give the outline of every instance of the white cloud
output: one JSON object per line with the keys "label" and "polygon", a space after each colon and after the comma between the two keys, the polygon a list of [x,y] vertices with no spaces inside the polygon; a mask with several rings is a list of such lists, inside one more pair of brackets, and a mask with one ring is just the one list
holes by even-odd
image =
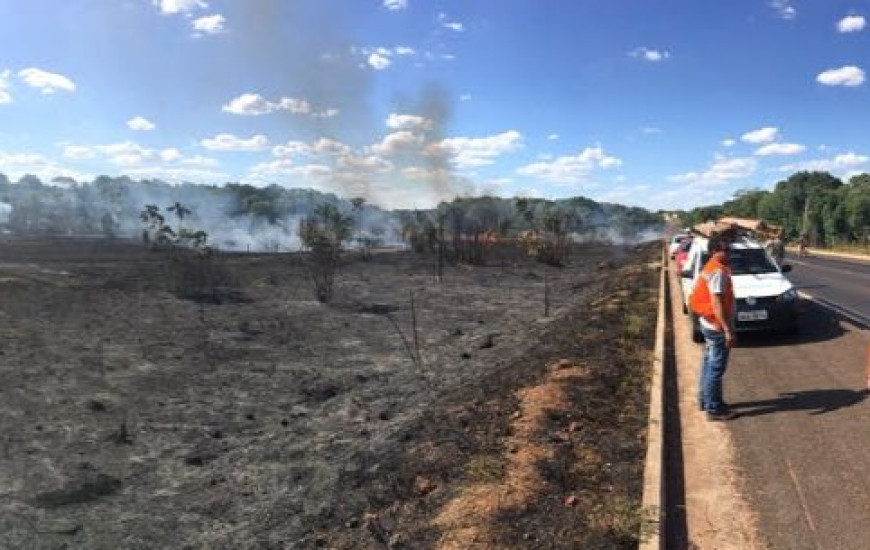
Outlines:
{"label": "white cloud", "polygon": [[560,138],[559,134],[553,133],[554,134],[549,134],[547,137],[548,140],[557,140]]}
{"label": "white cloud", "polygon": [[118,143],[102,145],[79,145],[69,144],[63,147],[62,155],[66,158],[78,160],[101,158],[131,173],[140,173],[151,170],[162,170],[176,166],[212,167],[218,164],[216,160],[201,156],[191,157],[185,157],[181,152],[174,148],[156,149],[147,148],[133,142],[127,141]]}
{"label": "white cloud", "polygon": [[220,33],[224,31],[224,25],[226,21],[225,17],[220,14],[211,15],[199,18],[192,21],[192,25],[194,30],[205,34],[212,35]]}
{"label": "white cloud", "polygon": [[246,93],[233,99],[227,104],[222,107],[222,111],[240,115],[245,115],[250,116],[266,114],[272,111],[273,109],[269,102],[258,94],[250,93]]}
{"label": "white cloud", "polygon": [[558,184],[571,184],[583,182],[595,168],[606,169],[620,166],[622,162],[619,158],[608,155],[600,146],[586,148],[577,155],[558,157],[551,161],[533,163],[519,168],[517,172],[522,175],[531,176],[545,181]]}
{"label": "white cloud", "polygon": [[42,181],[49,181],[57,177],[70,177],[78,181],[85,181],[93,179],[92,175],[80,173],[62,166],[56,162],[41,155],[30,153],[15,153],[0,151],[0,165],[4,174],[12,180],[17,179],[28,174],[37,175]]}
{"label": "white cloud", "polygon": [[721,141],[721,145],[725,147],[732,147],[736,143],[735,139],[727,138]]}
{"label": "white cloud", "polygon": [[400,152],[419,151],[422,147],[424,143],[423,137],[408,130],[402,130],[386,135],[380,143],[374,144],[371,148],[376,154],[383,155],[392,155]]}
{"label": "white cloud", "polygon": [[141,116],[137,116],[127,121],[126,125],[132,130],[141,131],[147,131],[155,129],[157,126],[150,121]]}
{"label": "white cloud", "polygon": [[169,15],[190,12],[199,9],[203,9],[208,7],[208,4],[202,0],[152,0],[152,3],[160,8],[160,12],[165,15]]}
{"label": "white cloud", "polygon": [[444,139],[438,146],[432,148],[432,153],[443,151],[448,152],[452,157],[452,161],[458,168],[463,169],[493,164],[497,157],[522,147],[522,135],[513,129],[499,134],[483,138],[471,138],[461,137]]}
{"label": "white cloud", "polygon": [[661,134],[662,132],[661,128],[655,127],[644,127],[641,131],[645,134],[650,135],[657,134]]}
{"label": "white cloud", "polygon": [[788,143],[770,143],[759,148],[755,151],[755,155],[760,156],[784,156],[801,154],[805,151],[806,147],[800,144]]}
{"label": "white cloud", "polygon": [[378,53],[371,53],[368,58],[368,64],[376,70],[383,70],[389,67],[391,63],[390,58]]}
{"label": "white cloud", "polygon": [[837,24],[837,30],[841,33],[847,33],[858,32],[864,29],[866,24],[866,21],[864,17],[859,15],[851,15],[843,18]]}
{"label": "white cloud", "polygon": [[391,129],[395,129],[424,131],[432,128],[432,121],[424,117],[416,115],[398,114],[392,113],[387,117],[386,126]]}
{"label": "white cloud", "polygon": [[339,113],[338,109],[329,108],[314,113],[308,101],[301,99],[283,97],[276,101],[269,101],[258,94],[252,93],[245,93],[233,99],[222,107],[222,111],[234,114],[248,116],[256,116],[284,110],[296,114],[304,114],[319,118],[332,117]]}
{"label": "white cloud", "polygon": [[393,167],[392,163],[375,155],[368,155],[364,156],[348,154],[342,156],[337,159],[339,168],[348,171],[352,174],[360,175],[361,174],[368,174],[385,173],[391,171]]}
{"label": "white cloud", "polygon": [[702,172],[692,172],[669,176],[669,181],[705,186],[715,186],[722,185],[732,180],[747,178],[755,173],[757,168],[757,161],[752,158],[726,158],[718,157],[706,171]]}
{"label": "white cloud", "polygon": [[463,102],[466,101],[470,100],[472,98],[471,94],[463,94],[459,96],[459,100]]}
{"label": "white cloud", "polygon": [[794,19],[797,15],[797,11],[792,4],[790,0],[771,0],[770,5],[781,19],[788,20]]}
{"label": "white cloud", "polygon": [[218,151],[244,151],[248,152],[264,150],[270,145],[265,135],[259,134],[255,135],[247,139],[240,138],[231,134],[223,133],[211,138],[206,138],[201,141],[201,145],[207,149]]}
{"label": "white cloud", "polygon": [[353,54],[365,57],[365,64],[376,70],[384,70],[391,66],[395,57],[406,57],[418,55],[415,49],[408,46],[399,45],[391,48],[382,46],[378,47],[354,47],[351,49]]}
{"label": "white cloud", "polygon": [[347,155],[351,153],[351,149],[348,145],[332,139],[326,138],[320,138],[311,146],[310,151],[316,154],[341,155]]}
{"label": "white cloud", "polygon": [[293,98],[283,97],[275,104],[273,104],[274,108],[288,111],[295,114],[307,114],[311,112],[310,104],[307,101]]}
{"label": "white cloud", "polygon": [[630,56],[652,62],[659,62],[670,57],[670,53],[668,51],[651,49],[644,47],[640,47],[628,53]]}
{"label": "white cloud", "polygon": [[756,144],[768,143],[774,141],[778,135],[778,128],[774,127],[764,127],[762,128],[745,133],[741,136],[741,140],[747,143]]}
{"label": "white cloud", "polygon": [[866,164],[870,159],[868,156],[857,154],[853,152],[848,152],[829,159],[821,159],[786,165],[777,168],[781,172],[814,171],[822,171],[840,174],[854,170],[859,167]]}
{"label": "white cloud", "polygon": [[464,29],[463,23],[456,21],[450,21],[448,17],[445,13],[438,13],[438,21],[442,27],[458,32],[462,32]]}
{"label": "white cloud", "polygon": [[392,11],[403,10],[408,7],[408,0],[383,0],[383,7],[387,9]]}
{"label": "white cloud", "polygon": [[29,86],[39,89],[45,94],[49,94],[59,90],[63,90],[71,92],[75,91],[75,84],[68,77],[58,74],[45,71],[35,68],[27,68],[18,72],[18,76]]}
{"label": "white cloud", "polygon": [[9,79],[11,75],[11,71],[7,69],[1,72],[0,73],[0,104],[12,103],[12,97],[8,91],[9,83]]}
{"label": "white cloud", "polygon": [[816,79],[820,84],[834,86],[847,86],[852,87],[861,85],[865,79],[865,75],[863,70],[855,66],[844,66],[840,68],[827,70],[817,75]]}

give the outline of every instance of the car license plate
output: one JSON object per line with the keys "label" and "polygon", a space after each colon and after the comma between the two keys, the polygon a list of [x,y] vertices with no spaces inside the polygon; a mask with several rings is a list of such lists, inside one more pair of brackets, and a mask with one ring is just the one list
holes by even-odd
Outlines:
{"label": "car license plate", "polygon": [[752,310],[750,311],[744,311],[738,312],[737,317],[737,321],[751,321],[768,320],[768,312],[765,310]]}

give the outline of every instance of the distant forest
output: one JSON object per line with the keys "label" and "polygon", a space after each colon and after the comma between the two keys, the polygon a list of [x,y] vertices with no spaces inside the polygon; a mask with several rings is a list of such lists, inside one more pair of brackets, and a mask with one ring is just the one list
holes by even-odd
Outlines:
{"label": "distant forest", "polygon": [[206,231],[209,245],[228,250],[294,250],[300,248],[299,223],[324,205],[331,205],[356,220],[355,235],[395,244],[401,243],[413,227],[439,225],[454,233],[473,234],[488,231],[503,236],[514,236],[520,232],[532,230],[543,232],[554,230],[568,234],[575,240],[603,240],[615,242],[636,242],[660,237],[664,227],[662,214],[641,208],[599,202],[583,197],[555,200],[492,197],[460,198],[439,204],[436,208],[415,210],[384,210],[357,197],[342,197],[309,189],[290,189],[279,186],[257,187],[235,183],[213,186],[186,183],[172,184],[159,180],[134,180],[126,176],[116,177],[101,176],[89,183],[63,179],[44,184],[38,177],[27,175],[14,182],[0,173],[0,228],[3,232],[24,235],[91,236],[138,238],[145,228],[142,214],[147,205],[153,205],[162,210],[168,223],[174,222],[169,206],[181,203],[188,211],[184,218],[175,220],[187,228]]}
{"label": "distant forest", "polygon": [[688,226],[725,216],[759,218],[770,224],[783,226],[786,239],[792,240],[805,233],[812,246],[829,246],[852,243],[867,243],[870,238],[870,175],[865,173],[851,177],[846,183],[826,172],[816,171],[804,171],[793,174],[785,180],[778,182],[772,191],[754,189],[738,191],[732,199],[721,204],[701,207],[680,214],[681,223]]}

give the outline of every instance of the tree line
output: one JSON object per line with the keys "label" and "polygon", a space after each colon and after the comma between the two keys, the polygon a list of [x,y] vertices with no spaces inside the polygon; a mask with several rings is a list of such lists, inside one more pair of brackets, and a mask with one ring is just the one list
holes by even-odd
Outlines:
{"label": "tree line", "polygon": [[805,234],[811,246],[831,246],[860,243],[867,244],[870,237],[870,174],[864,173],[852,176],[845,182],[825,171],[800,171],[775,184],[772,191],[757,189],[740,190],[729,200],[720,205],[708,205],[677,213],[682,225],[688,226],[726,216],[757,218],[774,225],[782,226],[786,240],[794,240]]}

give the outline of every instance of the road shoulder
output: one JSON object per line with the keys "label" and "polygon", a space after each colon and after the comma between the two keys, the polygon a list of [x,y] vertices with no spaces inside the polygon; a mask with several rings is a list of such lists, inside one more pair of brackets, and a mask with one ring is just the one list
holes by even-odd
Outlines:
{"label": "road shoulder", "polygon": [[724,550],[765,550],[757,525],[757,518],[739,489],[742,484],[735,462],[735,457],[731,435],[726,423],[709,423],[697,407],[697,380],[702,348],[690,340],[687,318],[682,311],[676,277],[671,268],[669,272],[671,289],[671,305],[673,316],[674,349],[676,356],[680,419],[684,461],[686,520],[690,548]]}

